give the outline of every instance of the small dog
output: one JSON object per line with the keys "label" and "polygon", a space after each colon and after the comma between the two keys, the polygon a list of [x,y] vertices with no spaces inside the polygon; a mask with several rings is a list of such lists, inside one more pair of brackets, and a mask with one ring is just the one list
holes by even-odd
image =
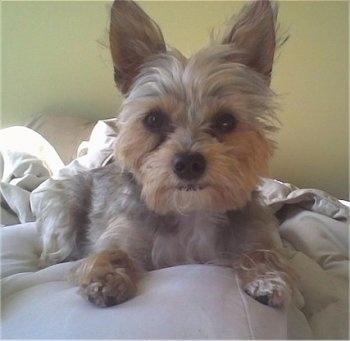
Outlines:
{"label": "small dog", "polygon": [[105,167],[80,173],[68,180],[62,181],[61,190],[49,192],[38,220],[43,242],[41,261],[47,265],[64,261],[84,258],[73,271],[73,276],[83,296],[98,306],[112,306],[132,298],[137,290],[137,284],[143,271],[191,263],[213,264],[234,267],[245,292],[264,304],[277,307],[285,306],[291,298],[293,284],[292,272],[281,253],[273,235],[277,228],[277,221],[261,201],[256,189],[262,176],[266,175],[275,144],[268,135],[275,130],[275,96],[269,85],[276,46],[277,6],[266,0],[259,0],[246,5],[220,40],[212,43],[189,58],[184,57],[178,50],[167,49],[160,28],[135,2],[115,0],[111,9],[110,42],[116,84],[125,97],[118,119],[114,161]]}

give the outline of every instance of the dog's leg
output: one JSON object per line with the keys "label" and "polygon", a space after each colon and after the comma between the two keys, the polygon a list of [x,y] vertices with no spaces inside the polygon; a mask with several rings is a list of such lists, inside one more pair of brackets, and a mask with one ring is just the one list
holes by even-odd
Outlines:
{"label": "dog's leg", "polygon": [[136,266],[126,253],[120,250],[107,250],[94,254],[83,260],[81,264],[72,271],[72,279],[79,287],[79,292],[91,302],[98,306],[105,307],[112,306],[123,302],[129,299],[135,295],[137,288],[136,284],[138,279],[138,271]]}
{"label": "dog's leg", "polygon": [[88,221],[88,215],[90,204],[90,193],[92,180],[89,172],[82,172],[63,180],[58,180],[50,179],[46,188],[33,194],[35,199],[32,206],[34,212],[37,218],[37,222],[38,230],[41,236],[43,247],[42,253],[40,257],[40,267],[46,267],[64,261],[78,259],[82,256],[80,248],[79,241],[85,233],[86,226]]}
{"label": "dog's leg", "polygon": [[278,307],[286,306],[290,301],[295,278],[293,272],[278,252],[273,250],[257,250],[245,254],[240,257],[238,261],[234,263],[234,267],[245,291],[248,294],[260,302],[271,306]]}

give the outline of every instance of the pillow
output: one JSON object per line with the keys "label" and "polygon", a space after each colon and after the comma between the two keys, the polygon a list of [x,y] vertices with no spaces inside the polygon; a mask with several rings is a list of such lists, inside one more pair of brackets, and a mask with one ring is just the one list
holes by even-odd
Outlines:
{"label": "pillow", "polygon": [[287,312],[262,305],[241,291],[236,277],[231,269],[212,265],[184,265],[147,272],[139,284],[139,290],[136,297],[120,305],[108,308],[99,308],[81,298],[77,293],[77,289],[65,279],[75,262],[69,262],[55,265],[39,271],[38,262],[40,251],[40,244],[34,223],[1,228],[2,246],[2,334],[3,338],[38,339],[105,339],[109,338],[122,339],[285,339],[287,335]]}
{"label": "pillow", "polygon": [[82,142],[89,139],[92,130],[97,121],[95,121],[79,117],[67,116],[60,116],[38,115],[31,120],[26,126],[38,132],[52,144],[65,164],[67,164],[77,157],[77,151],[80,144]]}

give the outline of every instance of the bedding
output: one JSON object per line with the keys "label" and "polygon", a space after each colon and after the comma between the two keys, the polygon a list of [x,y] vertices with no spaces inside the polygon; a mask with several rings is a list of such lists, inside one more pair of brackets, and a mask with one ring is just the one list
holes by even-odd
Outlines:
{"label": "bedding", "polygon": [[27,124],[26,126],[38,133],[52,145],[53,145],[65,165],[72,161],[81,154],[85,144],[81,142],[88,140],[92,130],[96,123],[96,121],[83,118],[63,115],[51,116],[40,114],[34,116]]}
{"label": "bedding", "polygon": [[[291,264],[299,276],[298,290],[288,308],[280,310],[265,306],[246,295],[240,288],[237,278],[231,269],[210,265],[185,265],[149,272],[142,278],[138,293],[135,298],[118,306],[107,308],[99,308],[85,301],[76,293],[77,289],[68,281],[68,273],[76,262],[69,262],[42,269],[38,267],[41,245],[34,220],[43,192],[59,185],[59,181],[76,173],[79,169],[97,167],[107,163],[112,154],[115,131],[115,120],[98,121],[89,140],[85,141],[83,151],[80,156],[64,167],[55,149],[43,138],[37,140],[37,152],[23,151],[21,145],[14,148],[2,148],[2,209],[14,219],[4,221],[1,229],[2,251],[1,291],[2,299],[2,337],[7,339],[18,338],[33,339],[68,338],[81,339],[130,338],[149,339],[349,339],[348,287],[349,275],[349,203],[340,201],[324,192],[316,189],[300,189],[295,186],[272,179],[263,179],[260,189],[265,201],[279,218],[280,224],[277,231],[287,251]],[[6,186],[10,189],[5,196],[3,190]],[[28,138],[34,132],[26,130]],[[2,142],[7,139],[0,133]]]}

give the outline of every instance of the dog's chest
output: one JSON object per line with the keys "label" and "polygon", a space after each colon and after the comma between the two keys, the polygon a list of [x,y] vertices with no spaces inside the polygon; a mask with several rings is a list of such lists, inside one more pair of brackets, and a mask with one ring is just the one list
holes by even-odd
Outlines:
{"label": "dog's chest", "polygon": [[158,229],[155,235],[152,251],[152,261],[155,268],[171,266],[179,264],[200,263],[206,263],[215,262],[220,256],[222,252],[222,227],[225,223],[225,219],[204,214],[192,214],[178,217],[175,225],[164,229]]}

